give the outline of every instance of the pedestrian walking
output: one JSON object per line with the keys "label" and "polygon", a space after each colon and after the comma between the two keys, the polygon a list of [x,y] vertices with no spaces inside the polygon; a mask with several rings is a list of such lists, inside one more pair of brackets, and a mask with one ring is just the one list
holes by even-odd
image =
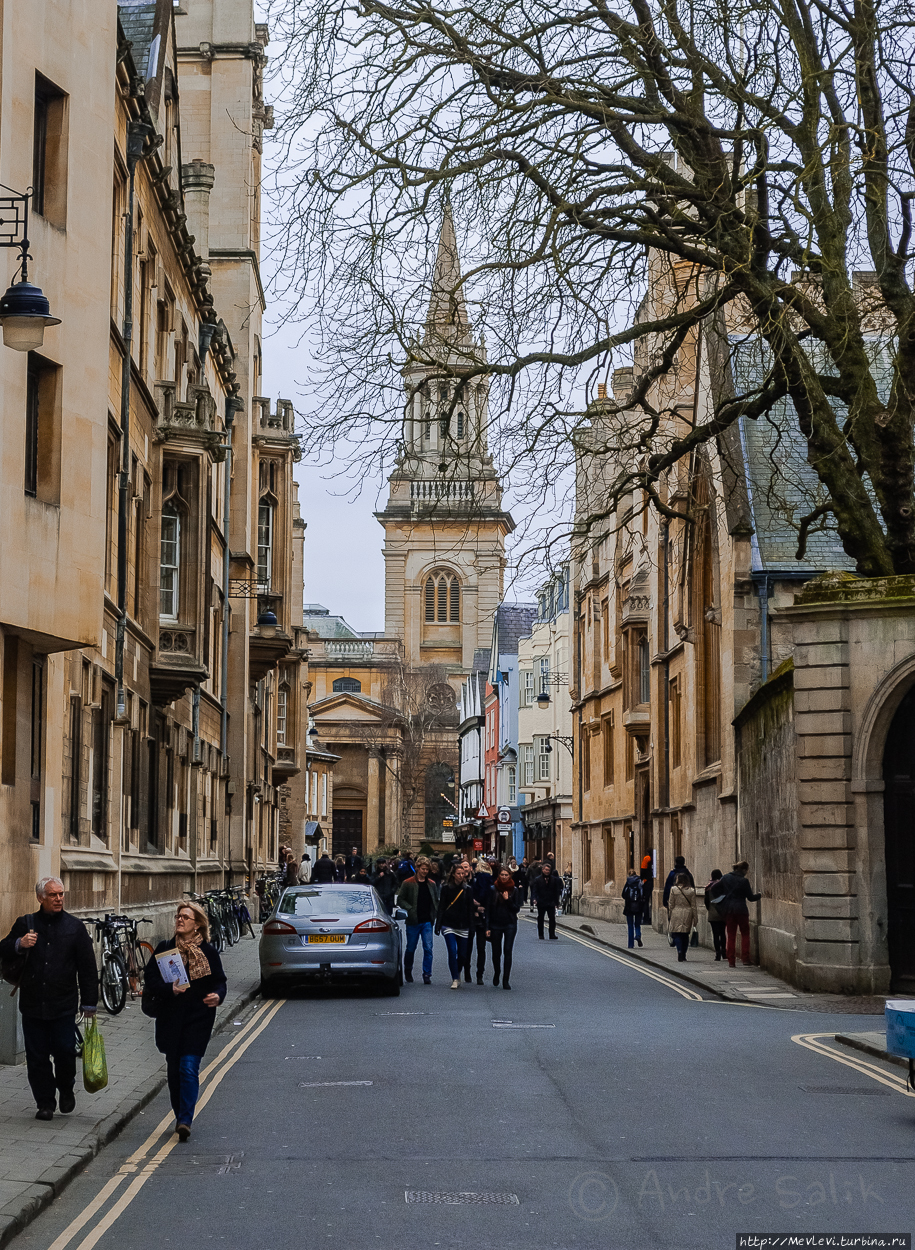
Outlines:
{"label": "pedestrian walking", "polygon": [[682,855],[675,857],[673,869],[669,873],[665,882],[662,901],[664,906],[667,907],[671,891],[678,877],[682,873],[687,877],[687,881],[690,886],[695,888],[695,882],[691,873],[685,866],[685,859]]}
{"label": "pedestrian walking", "polygon": [[412,852],[406,851],[403,856],[398,865],[397,872],[398,881],[401,883],[414,874],[415,870],[415,866],[413,859]]}
{"label": "pedestrian walking", "polygon": [[640,877],[642,888],[643,907],[642,920],[646,926],[651,926],[654,879],[654,863],[652,854],[646,854],[641,860]]}
{"label": "pedestrian walking", "polygon": [[494,977],[493,985],[498,987],[501,979],[502,989],[511,990],[510,977],[512,966],[512,954],[518,926],[517,918],[521,907],[521,891],[516,885],[510,868],[503,868],[499,872],[486,900],[487,938],[491,941]]}
{"label": "pedestrian walking", "polygon": [[209,942],[209,924],[206,912],[197,905],[189,902],[179,905],[176,913],[174,937],[157,945],[156,954],[177,946],[188,977],[186,985],[164,981],[156,958],[151,959],[146,969],[142,999],[142,1012],[155,1019],[155,1046],[166,1058],[167,1080],[171,1104],[176,1117],[175,1130],[182,1142],[189,1138],[199,1090],[199,1068],[211,1035],[218,1007],[226,997],[227,983],[218,952]]}
{"label": "pedestrian walking", "polygon": [[629,871],[626,882],[622,891],[622,897],[624,901],[624,909],[623,913],[627,921],[628,929],[628,948],[632,949],[635,943],[642,948],[641,927],[644,906],[641,881],[634,866]]}
{"label": "pedestrian walking", "polygon": [[365,864],[357,846],[353,846],[350,852],[345,858],[344,863],[346,874],[346,880],[349,881],[355,878]]}
{"label": "pedestrian walking", "polygon": [[444,880],[441,861],[433,857],[431,860],[429,878],[440,888]]}
{"label": "pedestrian walking", "polygon": [[397,884],[396,877],[389,862],[386,858],[382,857],[376,861],[376,872],[372,883],[381,900],[386,911],[389,915],[393,914]]}
{"label": "pedestrian walking", "polygon": [[720,915],[724,915],[726,930],[726,952],[729,966],[736,967],[736,935],[739,928],[741,936],[741,958],[744,965],[750,965],[750,940],[748,902],[756,902],[762,897],[761,893],[754,893],[746,875],[749,868],[747,861],[740,861],[733,865],[731,872],[722,877],[717,890],[712,892],[711,901]]}
{"label": "pedestrian walking", "polygon": [[471,968],[474,946],[476,944],[476,985],[484,985],[487,944],[487,936],[486,901],[493,884],[493,870],[484,858],[480,857],[476,862],[476,871],[470,884],[474,900],[474,921],[469,934],[464,971],[464,980],[468,983],[472,982]]}
{"label": "pedestrian walking", "polygon": [[535,882],[541,874],[542,865],[542,861],[538,859],[534,859],[530,864],[528,872],[529,894],[529,911],[532,915],[535,909],[534,893],[533,892]]}
{"label": "pedestrian walking", "polygon": [[289,851],[287,854],[283,884],[287,886],[295,886],[299,884],[299,862],[293,852]]}
{"label": "pedestrian walking", "polygon": [[681,872],[676,878],[669,893],[668,902],[668,914],[669,920],[668,931],[674,940],[679,962],[685,961],[691,933],[698,920],[695,889],[690,883],[689,873]]}
{"label": "pedestrian walking", "polygon": [[431,984],[433,961],[433,933],[439,906],[440,896],[439,888],[430,875],[431,864],[428,857],[420,856],[416,861],[416,873],[404,882],[399,891],[398,904],[407,911],[406,928],[407,943],[404,958],[404,978],[408,983],[414,980],[412,973],[416,948],[421,939],[423,948],[422,976],[424,985]]}
{"label": "pedestrian walking", "polygon": [[42,877],[35,886],[39,908],[35,913],[19,916],[0,946],[4,975],[11,974],[19,984],[19,1002],[26,1056],[27,1078],[36,1103],[36,1120],[51,1121],[57,1108],[63,1115],[74,1111],[77,1046],[76,1014],[80,1007],[85,1017],[95,1014],[98,1001],[98,979],[93,942],[83,922],[64,910],[65,890],[59,877]]}
{"label": "pedestrian walking", "polygon": [[526,857],[524,857],[519,865],[514,869],[512,874],[516,885],[521,892],[522,905],[527,905],[530,879],[529,865]]}
{"label": "pedestrian walking", "polygon": [[726,957],[726,923],[724,917],[712,901],[713,895],[717,897],[720,892],[719,885],[723,875],[718,868],[711,870],[710,879],[704,890],[704,902],[713,936],[716,963]]}
{"label": "pedestrian walking", "polygon": [[311,858],[306,850],[301,857],[298,880],[300,884],[306,884],[310,881],[311,869]]}
{"label": "pedestrian walking", "polygon": [[452,868],[441,890],[435,931],[444,936],[448,952],[449,969],[452,977],[451,989],[459,990],[461,972],[466,963],[469,932],[474,923],[475,906],[469,882],[470,866],[460,862]]}
{"label": "pedestrian walking", "polygon": [[538,938],[544,940],[544,915],[549,918],[549,938],[556,941],[556,908],[561,894],[562,884],[560,879],[553,871],[548,860],[542,863],[539,875],[534,879],[532,889],[532,902],[536,903],[537,915]]}
{"label": "pedestrian walking", "polygon": [[335,867],[333,862],[327,852],[323,852],[317,861],[311,874],[311,883],[322,884],[329,884],[335,880]]}
{"label": "pedestrian walking", "polygon": [[337,855],[334,860],[334,881],[340,883],[345,883],[347,879],[345,857],[341,855]]}

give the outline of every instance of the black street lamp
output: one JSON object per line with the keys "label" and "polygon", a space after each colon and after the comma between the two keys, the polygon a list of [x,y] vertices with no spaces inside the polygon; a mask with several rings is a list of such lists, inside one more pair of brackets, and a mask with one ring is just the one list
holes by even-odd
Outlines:
{"label": "black street lamp", "polygon": [[20,278],[7,289],[0,302],[0,320],[4,345],[18,351],[26,352],[39,349],[43,346],[45,328],[60,324],[60,319],[51,316],[49,302],[40,288],[28,281],[29,240],[26,235],[26,222],[31,191],[22,196],[14,192],[8,196],[0,196],[0,247],[14,247],[20,250]]}

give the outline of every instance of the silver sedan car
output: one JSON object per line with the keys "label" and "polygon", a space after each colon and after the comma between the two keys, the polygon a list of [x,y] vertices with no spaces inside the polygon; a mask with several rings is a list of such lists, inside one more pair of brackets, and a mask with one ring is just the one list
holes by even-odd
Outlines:
{"label": "silver sedan car", "polygon": [[360,883],[299,885],[284,890],[275,908],[263,926],[259,949],[262,996],[269,997],[296,984],[326,984],[345,981],[378,982],[391,996],[397,996],[403,983],[402,960],[402,932],[397,922],[407,914],[399,909],[391,918],[373,888]]}

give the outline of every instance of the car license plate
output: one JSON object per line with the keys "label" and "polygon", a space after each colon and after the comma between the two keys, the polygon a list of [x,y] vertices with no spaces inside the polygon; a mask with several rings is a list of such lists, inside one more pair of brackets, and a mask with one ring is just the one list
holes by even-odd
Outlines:
{"label": "car license plate", "polygon": [[304,935],[302,938],[302,945],[319,944],[344,944],[346,940],[345,935]]}

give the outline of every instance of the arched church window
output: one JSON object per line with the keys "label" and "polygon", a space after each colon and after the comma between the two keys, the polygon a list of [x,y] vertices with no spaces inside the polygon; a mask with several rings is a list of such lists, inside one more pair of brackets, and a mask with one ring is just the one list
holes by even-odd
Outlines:
{"label": "arched church window", "polygon": [[446,570],[435,570],[427,578],[424,589],[425,622],[446,623],[458,623],[460,619],[460,582],[454,574]]}
{"label": "arched church window", "polygon": [[334,693],[345,692],[350,692],[354,693],[361,692],[361,682],[356,679],[348,677],[344,677],[333,680],[332,689]]}
{"label": "arched church window", "polygon": [[463,410],[458,410],[456,417],[456,436],[459,440],[464,437],[465,429],[465,415]]}

